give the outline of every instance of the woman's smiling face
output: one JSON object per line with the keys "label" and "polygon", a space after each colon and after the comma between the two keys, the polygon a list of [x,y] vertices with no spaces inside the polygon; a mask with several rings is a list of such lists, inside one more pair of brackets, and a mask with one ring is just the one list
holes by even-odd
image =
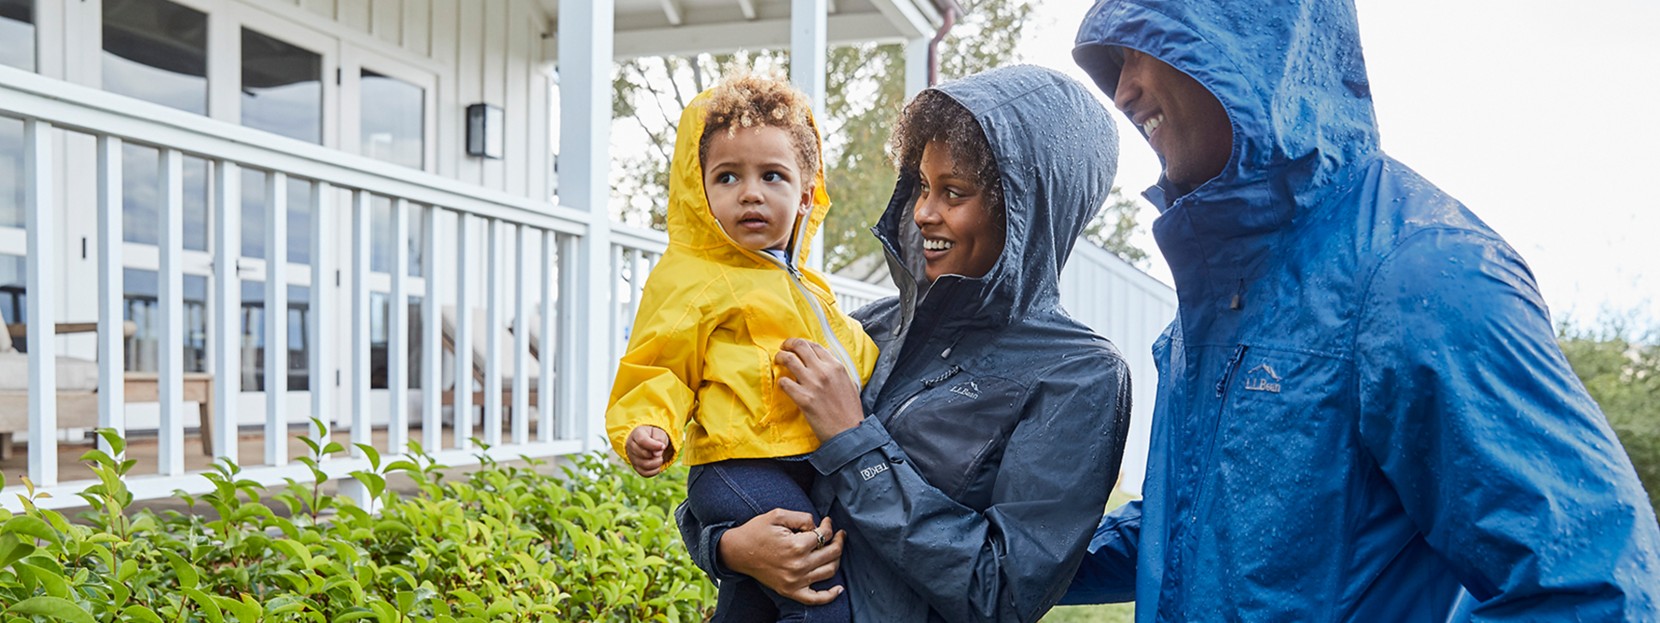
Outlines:
{"label": "woman's smiling face", "polygon": [[922,235],[926,278],[930,283],[943,275],[954,274],[972,278],[982,277],[995,265],[1003,250],[1007,225],[993,221],[983,181],[974,179],[958,167],[949,147],[944,142],[932,141],[924,147],[919,164],[919,193],[912,216]]}

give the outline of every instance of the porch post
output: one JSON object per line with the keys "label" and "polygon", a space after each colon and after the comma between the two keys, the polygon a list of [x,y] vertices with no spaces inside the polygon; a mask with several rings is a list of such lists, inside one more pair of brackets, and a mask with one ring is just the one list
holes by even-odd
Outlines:
{"label": "porch post", "polygon": [[562,283],[560,297],[573,296],[579,325],[559,345],[571,351],[560,371],[566,412],[578,421],[577,430],[585,451],[604,447],[604,408],[614,366],[609,347],[612,329],[608,312],[614,284],[608,282],[611,241],[608,204],[609,132],[611,121],[611,74],[614,46],[614,0],[559,0],[558,61],[561,93],[559,203],[589,212],[589,227],[577,254],[581,269],[575,272],[575,283]]}
{"label": "porch post", "polygon": [[[828,8],[827,0],[791,0],[790,59],[790,81],[809,97],[814,115],[822,123],[826,118],[825,106]],[[807,262],[810,267],[823,269],[824,239],[822,229],[814,237]]]}
{"label": "porch post", "polygon": [[905,73],[904,94],[907,102],[919,92],[929,87],[929,51],[930,37],[920,37],[907,40],[904,51],[904,69]]}
{"label": "porch post", "polygon": [[827,50],[827,0],[791,0],[790,61],[790,80],[810,98],[815,116],[822,119],[825,114],[825,81]]}

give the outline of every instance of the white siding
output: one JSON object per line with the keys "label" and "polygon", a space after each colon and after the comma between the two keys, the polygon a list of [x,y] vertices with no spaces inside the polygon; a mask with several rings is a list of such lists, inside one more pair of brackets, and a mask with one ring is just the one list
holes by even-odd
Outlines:
{"label": "white siding", "polygon": [[[301,13],[308,23],[324,22],[330,33],[378,54],[397,58],[411,65],[432,68],[437,78],[436,136],[427,137],[437,145],[436,174],[522,197],[546,199],[549,190],[548,79],[541,69],[548,17],[534,0],[223,0],[257,5],[282,15]],[[465,107],[478,102],[502,107],[505,118],[505,155],[500,161],[465,155]]]}
{"label": "white siding", "polygon": [[1122,463],[1119,488],[1139,495],[1145,473],[1152,412],[1157,383],[1157,373],[1151,353],[1152,345],[1176,313],[1176,298],[1174,290],[1097,246],[1082,242],[1073,252],[1060,279],[1061,304],[1076,318],[1112,341],[1129,364],[1132,380],[1132,410],[1130,434]]}

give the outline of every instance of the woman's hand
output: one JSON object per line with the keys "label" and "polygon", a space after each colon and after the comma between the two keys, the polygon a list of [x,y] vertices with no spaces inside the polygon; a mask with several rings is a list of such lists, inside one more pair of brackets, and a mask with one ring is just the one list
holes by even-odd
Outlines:
{"label": "woman's hand", "polygon": [[844,367],[822,346],[803,338],[790,338],[784,342],[774,361],[786,368],[791,376],[779,379],[779,386],[799,407],[821,442],[829,439],[844,431],[858,426],[864,415],[858,388]]}
{"label": "woman's hand", "polygon": [[832,577],[837,570],[845,533],[832,531],[830,518],[825,517],[820,525],[814,526],[809,514],[782,509],[775,509],[723,533],[717,547],[720,562],[732,571],[749,576],[779,594],[806,605],[822,605],[830,602],[845,590],[842,586],[834,586],[826,590],[816,590],[810,585]]}

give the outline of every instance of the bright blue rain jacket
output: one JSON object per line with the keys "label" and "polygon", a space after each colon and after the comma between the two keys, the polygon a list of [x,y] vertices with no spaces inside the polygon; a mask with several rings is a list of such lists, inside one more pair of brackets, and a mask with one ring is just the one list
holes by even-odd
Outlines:
{"label": "bright blue rain jacket", "polygon": [[1195,78],[1222,101],[1235,131],[1232,157],[1220,175],[1182,197],[1164,180],[1147,194],[1163,212],[1152,229],[1173,273],[1179,297],[1178,316],[1153,348],[1160,375],[1143,501],[1105,517],[1065,603],[1136,600],[1138,621],[1444,621],[1449,620],[1660,621],[1660,531],[1626,454],[1558,349],[1549,315],[1529,269],[1515,251],[1464,206],[1380,150],[1354,8],[1349,1],[1232,2],[1163,0],[1106,0],[1095,5],[1081,27],[1074,56],[1107,94],[1115,91],[1119,70],[1113,45],[1142,50]]}

